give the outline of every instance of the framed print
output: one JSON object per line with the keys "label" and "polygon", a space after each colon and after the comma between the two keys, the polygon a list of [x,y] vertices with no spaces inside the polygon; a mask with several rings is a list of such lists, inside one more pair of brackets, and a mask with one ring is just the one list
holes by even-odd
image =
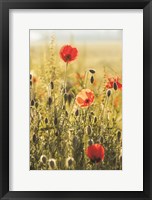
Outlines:
{"label": "framed print", "polygon": [[145,199],[151,199],[151,122],[151,105],[150,101],[151,89],[150,77],[151,73],[151,1],[99,1],[67,1],[61,2],[49,0],[44,1],[14,0],[2,0],[0,5],[2,17],[0,22],[1,28],[1,81],[1,136],[0,189],[1,199],[29,199],[36,198],[40,199],[69,198],[73,199],[92,198],[111,199],[115,198],[130,199],[136,198]]}

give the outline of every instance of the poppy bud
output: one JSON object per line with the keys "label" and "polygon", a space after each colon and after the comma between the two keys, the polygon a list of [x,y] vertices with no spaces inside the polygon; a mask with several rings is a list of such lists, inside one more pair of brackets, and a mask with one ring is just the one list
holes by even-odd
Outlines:
{"label": "poppy bud", "polygon": [[92,131],[90,126],[87,126],[87,133],[90,134],[91,134]]}
{"label": "poppy bud", "polygon": [[32,80],[32,74],[30,74],[30,80]]}
{"label": "poppy bud", "polygon": [[114,90],[117,90],[118,87],[116,82],[114,82],[113,86]]}
{"label": "poppy bud", "polygon": [[67,157],[66,163],[67,167],[71,167],[73,165],[74,161],[75,160],[71,157],[69,157],[68,159]]}
{"label": "poppy bud", "polygon": [[54,125],[57,125],[57,117],[55,117],[54,120]]}
{"label": "poppy bud", "polygon": [[31,101],[31,106],[34,106],[34,100]]}
{"label": "poppy bud", "polygon": [[52,102],[52,98],[50,97],[49,96],[48,101],[49,106],[50,106]]}
{"label": "poppy bud", "polygon": [[59,134],[59,132],[57,130],[55,133],[55,136],[58,136]]}
{"label": "poppy bud", "polygon": [[76,148],[78,144],[78,140],[77,136],[74,136],[73,140],[73,144],[74,148]]}
{"label": "poppy bud", "polygon": [[30,86],[32,86],[32,81],[30,81]]}
{"label": "poppy bud", "polygon": [[88,71],[93,74],[95,73],[95,70],[91,69]]}
{"label": "poppy bud", "polygon": [[54,88],[54,84],[51,80],[50,84],[52,91]]}
{"label": "poppy bud", "polygon": [[98,122],[97,121],[97,117],[94,117],[94,123]]}
{"label": "poppy bud", "polygon": [[90,139],[88,142],[88,144],[89,146],[93,144],[94,143],[93,139]]}
{"label": "poppy bud", "polygon": [[68,96],[68,103],[70,104],[72,100],[72,95],[70,93]]}
{"label": "poppy bud", "polygon": [[54,169],[56,166],[56,160],[55,159],[51,159],[50,158],[49,163],[50,168]]}
{"label": "poppy bud", "polygon": [[48,118],[45,118],[45,122],[47,125],[48,121]]}
{"label": "poppy bud", "polygon": [[35,105],[36,108],[38,108],[38,102],[36,102]]}
{"label": "poppy bud", "polygon": [[45,155],[42,155],[40,159],[40,161],[44,164],[46,164],[47,159]]}
{"label": "poppy bud", "polygon": [[75,113],[75,116],[78,116],[79,114],[78,108]]}
{"label": "poppy bud", "polygon": [[119,142],[121,137],[121,132],[119,130],[117,133],[117,138]]}
{"label": "poppy bud", "polygon": [[111,93],[111,90],[108,90],[107,92],[107,96],[110,97]]}
{"label": "poppy bud", "polygon": [[33,142],[36,143],[37,141],[36,135],[34,133],[33,138]]}
{"label": "poppy bud", "polygon": [[91,114],[94,115],[94,113],[95,112],[91,111]]}
{"label": "poppy bud", "polygon": [[67,101],[67,97],[68,99],[67,93],[64,94],[64,98],[65,104]]}
{"label": "poppy bud", "polygon": [[90,81],[93,85],[94,79],[94,77],[92,75]]}
{"label": "poppy bud", "polygon": [[67,118],[68,116],[68,112],[66,110],[65,114]]}
{"label": "poppy bud", "polygon": [[65,105],[64,106],[63,104],[62,109],[65,110]]}

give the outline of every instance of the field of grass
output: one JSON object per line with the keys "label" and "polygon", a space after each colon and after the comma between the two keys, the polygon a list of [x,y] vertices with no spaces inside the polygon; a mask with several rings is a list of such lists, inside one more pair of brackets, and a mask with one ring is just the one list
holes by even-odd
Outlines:
{"label": "field of grass", "polygon": [[64,61],[61,55],[61,49],[65,44],[59,44],[54,35],[52,36],[49,43],[31,44],[30,49],[30,169],[33,170],[122,170],[122,46],[121,42],[105,41],[106,42],[83,44],[75,41],[67,44],[77,49],[77,56],[71,61]]}

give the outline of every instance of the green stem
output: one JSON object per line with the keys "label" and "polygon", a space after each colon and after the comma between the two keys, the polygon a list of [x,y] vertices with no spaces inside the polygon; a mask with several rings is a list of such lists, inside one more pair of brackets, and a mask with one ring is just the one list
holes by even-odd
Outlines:
{"label": "green stem", "polygon": [[66,62],[65,71],[64,84],[64,89],[65,89],[64,93],[68,92],[66,91],[66,87],[67,83],[66,84],[67,80],[67,72],[68,62]]}

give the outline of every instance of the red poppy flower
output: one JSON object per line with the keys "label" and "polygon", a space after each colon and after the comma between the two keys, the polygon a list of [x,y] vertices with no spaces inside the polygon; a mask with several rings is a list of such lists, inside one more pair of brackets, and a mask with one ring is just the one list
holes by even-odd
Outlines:
{"label": "red poppy flower", "polygon": [[94,145],[90,145],[86,150],[86,154],[90,159],[92,162],[97,163],[104,160],[104,157],[105,151],[103,146],[99,144],[92,144]]}
{"label": "red poppy flower", "polygon": [[81,89],[81,93],[80,91],[76,97],[76,103],[81,107],[87,107],[91,105],[93,103],[94,99],[94,95],[93,91],[92,91],[89,89],[83,89],[82,91]]}
{"label": "red poppy flower", "polygon": [[113,88],[114,87],[114,83],[118,84],[117,85],[117,88],[121,90],[122,89],[122,85],[119,81],[120,78],[118,77],[115,78],[111,77],[113,78],[108,78],[108,82],[106,84],[106,88],[109,89]]}
{"label": "red poppy flower", "polygon": [[72,47],[73,46],[67,45],[66,45],[62,47],[60,51],[60,56],[64,61],[64,62],[68,63],[76,59],[76,58],[78,54],[78,50],[77,49]]}

